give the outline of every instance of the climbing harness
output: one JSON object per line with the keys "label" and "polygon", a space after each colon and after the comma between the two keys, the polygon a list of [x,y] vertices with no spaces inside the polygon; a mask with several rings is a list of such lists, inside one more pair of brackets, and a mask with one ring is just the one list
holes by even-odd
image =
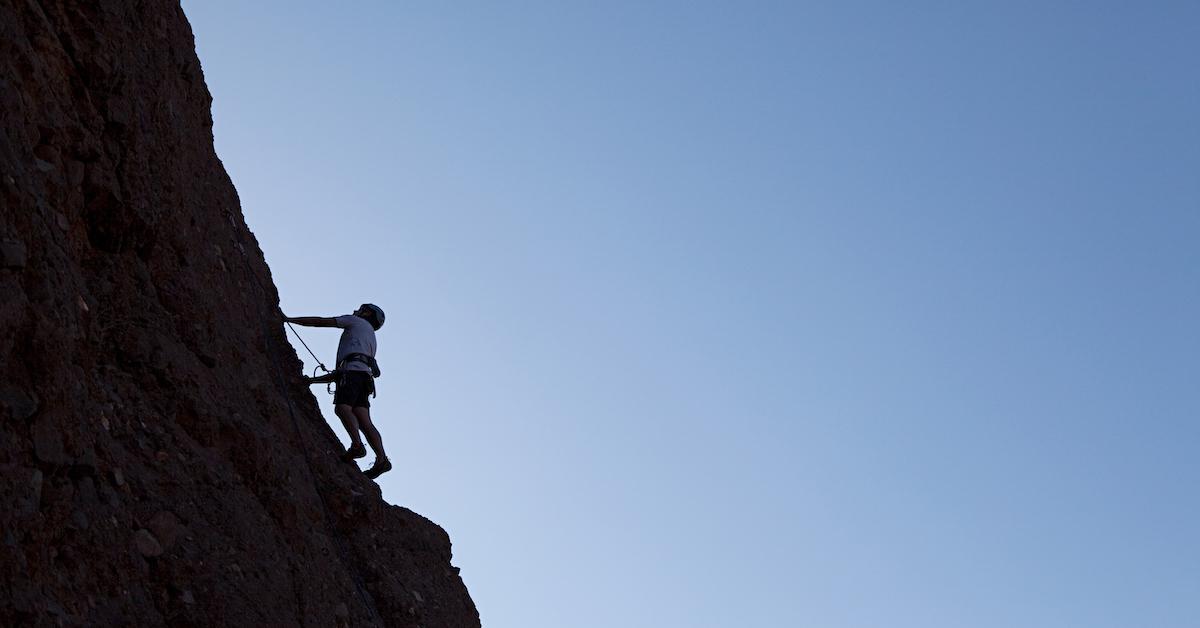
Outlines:
{"label": "climbing harness", "polygon": [[381,376],[381,371],[375,358],[367,354],[361,353],[351,353],[346,356],[338,366],[339,371],[345,364],[352,362],[358,362],[364,364],[369,367],[373,378],[377,378]]}

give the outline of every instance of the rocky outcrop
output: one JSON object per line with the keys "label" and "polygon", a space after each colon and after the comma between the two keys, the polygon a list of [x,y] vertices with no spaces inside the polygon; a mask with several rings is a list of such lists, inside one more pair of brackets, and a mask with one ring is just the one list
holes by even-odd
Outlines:
{"label": "rocky outcrop", "polygon": [[302,366],[283,335],[275,287],[259,246],[244,221],[235,191],[213,149],[210,104],[189,25],[177,1],[0,0],[0,496],[0,625],[128,625],[479,626],[478,615],[451,560],[450,540],[438,526],[411,511],[384,503],[376,485],[336,458],[341,447],[307,390],[292,383]]}

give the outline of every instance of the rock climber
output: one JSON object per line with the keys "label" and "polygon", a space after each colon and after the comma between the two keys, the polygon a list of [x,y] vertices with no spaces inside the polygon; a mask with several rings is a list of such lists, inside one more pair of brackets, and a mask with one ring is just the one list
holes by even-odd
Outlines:
{"label": "rock climber", "polygon": [[376,349],[376,331],[382,327],[385,317],[381,307],[368,303],[360,306],[353,314],[333,317],[285,317],[283,321],[311,327],[338,327],[343,329],[338,346],[335,371],[316,378],[304,377],[305,384],[336,382],[336,391],[334,397],[335,413],[341,420],[351,439],[351,445],[341,458],[348,463],[367,454],[360,436],[360,431],[376,455],[375,463],[364,474],[373,479],[393,468],[385,453],[380,435],[371,418],[369,397],[375,392],[374,380],[380,373],[375,359]]}

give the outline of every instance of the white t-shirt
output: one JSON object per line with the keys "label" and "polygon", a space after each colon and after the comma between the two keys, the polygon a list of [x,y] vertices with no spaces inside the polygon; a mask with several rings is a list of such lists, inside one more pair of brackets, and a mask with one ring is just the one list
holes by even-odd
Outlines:
{"label": "white t-shirt", "polygon": [[[354,315],[344,315],[333,318],[338,326],[343,329],[339,342],[335,364],[340,364],[349,354],[360,353],[375,357],[377,345],[375,331],[367,320]],[[370,372],[370,366],[360,361],[356,360],[346,364],[342,369],[349,371],[361,371]]]}

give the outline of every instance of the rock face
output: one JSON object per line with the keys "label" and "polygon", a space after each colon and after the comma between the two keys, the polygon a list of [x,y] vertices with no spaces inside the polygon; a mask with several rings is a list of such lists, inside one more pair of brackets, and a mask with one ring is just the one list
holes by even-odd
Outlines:
{"label": "rock face", "polygon": [[244,222],[235,190],[213,150],[210,104],[189,25],[178,3],[168,0],[0,0],[0,397],[0,626],[131,625],[144,626],[297,625],[479,626],[478,614],[451,560],[450,540],[441,528],[407,509],[383,503],[377,485],[338,459],[341,447],[306,388],[294,385],[302,366],[284,336],[275,287],[259,246]]}

